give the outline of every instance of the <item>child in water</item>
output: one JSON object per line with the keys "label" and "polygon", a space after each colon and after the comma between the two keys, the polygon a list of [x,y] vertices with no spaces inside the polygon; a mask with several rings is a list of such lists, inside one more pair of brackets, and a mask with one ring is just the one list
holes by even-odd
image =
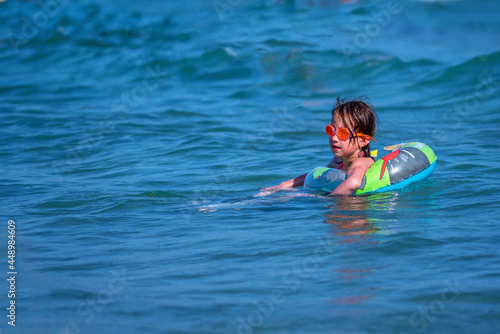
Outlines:
{"label": "child in water", "polygon": [[[350,100],[337,98],[337,102],[332,112],[331,124],[327,126],[326,130],[329,137],[329,144],[334,157],[328,164],[327,167],[341,169],[347,172],[347,176],[345,180],[340,183],[334,191],[329,194],[334,195],[352,195],[360,186],[367,169],[376,161],[371,157],[370,146],[370,142],[373,138],[375,132],[376,122],[376,115],[371,105],[362,99],[358,99]],[[303,174],[290,180],[282,182],[280,185],[261,189],[261,191],[270,191],[304,185],[304,180],[307,174]]]}

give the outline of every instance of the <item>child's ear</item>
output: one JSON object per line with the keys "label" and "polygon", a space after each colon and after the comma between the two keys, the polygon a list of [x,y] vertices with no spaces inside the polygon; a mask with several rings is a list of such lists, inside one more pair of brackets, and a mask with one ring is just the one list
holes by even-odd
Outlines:
{"label": "child's ear", "polygon": [[361,137],[360,138],[360,142],[359,140],[360,147],[363,147],[369,144],[370,142],[370,138],[363,136]]}

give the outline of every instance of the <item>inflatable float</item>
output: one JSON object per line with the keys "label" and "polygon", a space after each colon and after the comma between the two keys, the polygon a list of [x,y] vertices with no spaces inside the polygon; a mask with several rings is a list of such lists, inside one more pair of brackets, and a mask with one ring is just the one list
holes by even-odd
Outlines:
{"label": "inflatable float", "polygon": [[[371,165],[365,174],[360,187],[353,195],[358,195],[390,191],[402,188],[412,183],[426,178],[431,175],[435,168],[437,159],[432,149],[428,146],[422,143],[416,142],[410,142],[391,146],[383,148],[392,151]],[[304,187],[310,189],[331,192],[346,178],[346,171],[327,167],[318,167],[308,173],[304,181]]]}

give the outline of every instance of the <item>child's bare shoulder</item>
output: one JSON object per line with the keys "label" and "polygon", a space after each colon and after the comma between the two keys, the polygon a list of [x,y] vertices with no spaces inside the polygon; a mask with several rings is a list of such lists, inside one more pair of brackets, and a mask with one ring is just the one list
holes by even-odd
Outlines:
{"label": "child's bare shoulder", "polygon": [[374,163],[374,159],[365,157],[361,157],[352,162],[352,168],[362,168],[366,170],[367,169]]}

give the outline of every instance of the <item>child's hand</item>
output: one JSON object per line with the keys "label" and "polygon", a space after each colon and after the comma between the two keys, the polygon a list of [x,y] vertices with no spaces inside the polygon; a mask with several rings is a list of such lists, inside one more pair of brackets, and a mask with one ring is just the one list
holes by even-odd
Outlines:
{"label": "child's hand", "polygon": [[265,191],[278,190],[284,188],[286,188],[280,184],[280,185],[268,187],[263,188],[258,191]]}
{"label": "child's hand", "polygon": [[298,190],[296,189],[295,189],[290,186],[283,183],[282,184],[275,186],[263,188],[258,191],[260,191],[259,193],[254,195],[254,197],[258,197],[271,195],[272,194],[281,190],[294,191]]}
{"label": "child's hand", "polygon": [[[281,189],[288,188],[292,188],[294,185],[294,180],[296,179],[291,179],[293,180],[285,181],[276,186],[266,187],[259,190],[261,191],[279,190]],[[303,181],[302,180],[302,184],[299,185],[303,185]]]}
{"label": "child's hand", "polygon": [[279,190],[285,189],[290,190],[297,190],[292,187],[299,186],[303,186],[304,184],[304,180],[307,174],[303,174],[303,175],[297,177],[293,179],[286,181],[283,182],[276,186],[267,187],[260,189],[260,191],[265,193],[260,193],[253,196],[263,196],[274,193],[275,192]]}
{"label": "child's hand", "polygon": [[253,195],[253,197],[258,197],[267,196],[272,194],[278,191],[278,189],[274,190],[264,191],[263,192],[261,188],[261,191],[258,193]]}
{"label": "child's hand", "polygon": [[276,185],[278,186],[275,186],[263,188],[258,191],[261,191],[253,196],[255,197],[268,196],[284,188],[280,185]]}

